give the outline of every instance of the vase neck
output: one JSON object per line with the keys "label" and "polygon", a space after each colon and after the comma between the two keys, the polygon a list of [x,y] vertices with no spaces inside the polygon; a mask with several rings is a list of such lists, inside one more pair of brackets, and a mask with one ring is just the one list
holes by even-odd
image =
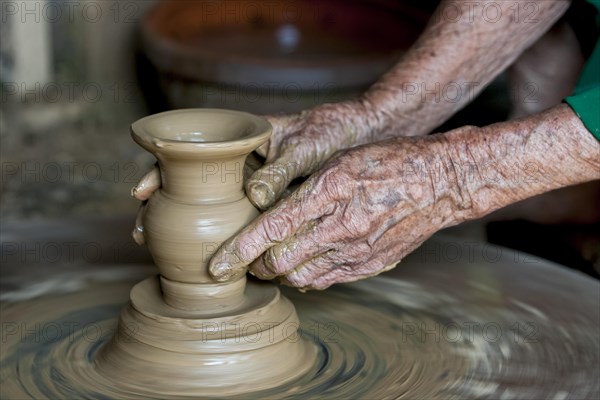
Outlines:
{"label": "vase neck", "polygon": [[204,159],[182,158],[170,157],[166,155],[156,154],[161,172],[162,189],[165,194],[176,201],[189,204],[225,203],[236,201],[245,196],[243,185],[243,173],[246,154],[227,158]]}

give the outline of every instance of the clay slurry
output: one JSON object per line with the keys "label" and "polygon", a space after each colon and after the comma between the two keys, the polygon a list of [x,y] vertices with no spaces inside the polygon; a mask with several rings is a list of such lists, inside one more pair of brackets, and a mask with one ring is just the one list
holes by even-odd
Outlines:
{"label": "clay slurry", "polygon": [[[300,311],[301,319],[300,329],[296,333],[291,330],[285,340],[291,343],[306,339],[316,350],[316,357],[306,361],[306,371],[290,380],[263,382],[262,387],[251,383],[260,381],[267,371],[263,368],[249,367],[248,376],[242,379],[235,373],[228,374],[223,368],[208,379],[197,381],[188,379],[196,372],[200,378],[208,371],[201,365],[190,365],[174,370],[182,376],[163,371],[166,375],[158,376],[156,366],[165,360],[153,360],[154,354],[145,352],[137,363],[124,367],[112,366],[117,369],[110,376],[97,364],[103,353],[110,345],[111,337],[117,328],[116,315],[128,296],[131,283],[92,284],[73,293],[14,303],[3,310],[3,319],[24,323],[28,326],[60,326],[64,335],[40,335],[38,339],[21,340],[21,334],[7,334],[2,353],[2,379],[1,392],[3,398],[174,398],[247,397],[249,393],[262,398],[313,398],[317,396],[344,398],[382,398],[404,393],[411,398],[438,398],[450,393],[469,393],[467,386],[473,376],[472,367],[477,361],[465,353],[469,348],[463,344],[435,340],[431,335],[423,343],[420,334],[402,334],[403,323],[434,323],[439,319],[423,308],[406,308],[402,301],[392,302],[376,295],[379,278],[344,288],[334,288],[324,292],[296,293],[291,290],[287,292]],[[277,352],[267,369],[277,371],[304,354]],[[137,352],[135,337],[148,327],[131,322],[127,328],[132,337],[121,336],[116,339]],[[254,346],[256,341],[269,340],[269,331],[240,341],[237,346]],[[390,289],[414,295],[412,301],[419,303],[418,288],[395,287],[392,281]],[[254,325],[250,322],[238,324],[239,329]],[[212,354],[211,363],[216,363],[219,354]],[[224,344],[218,339],[215,344],[217,348]]]}

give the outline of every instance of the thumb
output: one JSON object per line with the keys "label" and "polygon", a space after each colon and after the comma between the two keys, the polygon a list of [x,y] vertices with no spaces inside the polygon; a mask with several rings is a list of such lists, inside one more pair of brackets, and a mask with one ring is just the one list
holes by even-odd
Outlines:
{"label": "thumb", "polygon": [[272,162],[266,164],[255,172],[246,182],[246,193],[253,204],[260,209],[264,210],[268,208],[279,199],[291,181],[307,173],[304,163],[295,158],[292,151],[286,151],[277,159]]}
{"label": "thumb", "polygon": [[132,196],[139,200],[147,200],[152,194],[155,191],[161,186],[161,180],[159,168],[155,166],[151,171],[145,174],[131,191]]}

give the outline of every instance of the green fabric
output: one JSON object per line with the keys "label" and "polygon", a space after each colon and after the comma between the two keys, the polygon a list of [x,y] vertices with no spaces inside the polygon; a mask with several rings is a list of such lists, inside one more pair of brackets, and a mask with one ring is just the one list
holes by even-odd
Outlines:
{"label": "green fabric", "polygon": [[[576,113],[590,132],[600,141],[600,41],[597,41],[593,51],[583,70],[573,94],[565,99],[565,100]],[[596,22],[600,27],[600,0],[587,0],[595,6],[598,11],[596,18]]]}

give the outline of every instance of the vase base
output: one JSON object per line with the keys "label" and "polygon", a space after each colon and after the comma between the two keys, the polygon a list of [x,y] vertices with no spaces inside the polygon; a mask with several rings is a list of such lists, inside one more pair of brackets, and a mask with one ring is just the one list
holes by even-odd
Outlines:
{"label": "vase base", "polygon": [[279,289],[268,283],[248,282],[244,295],[244,299],[237,308],[224,310],[198,311],[180,310],[164,303],[160,290],[159,278],[155,276],[138,283],[130,292],[130,303],[121,311],[116,335],[99,353],[95,361],[98,372],[113,383],[115,388],[142,394],[171,396],[186,395],[221,396],[252,392],[278,386],[301,376],[314,365],[317,355],[317,350],[314,344],[302,338],[298,332],[299,322],[294,306],[288,299],[280,295]]}

